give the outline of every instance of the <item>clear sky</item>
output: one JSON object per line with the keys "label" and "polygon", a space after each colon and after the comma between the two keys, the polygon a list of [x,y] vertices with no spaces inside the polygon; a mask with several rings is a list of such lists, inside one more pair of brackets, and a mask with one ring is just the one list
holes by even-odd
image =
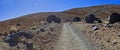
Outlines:
{"label": "clear sky", "polygon": [[82,7],[93,6],[97,5],[110,4],[118,4],[116,5],[120,4],[120,0],[0,0],[0,21],[5,20],[12,18],[14,18],[28,14],[39,12],[54,12],[63,11],[68,9]]}

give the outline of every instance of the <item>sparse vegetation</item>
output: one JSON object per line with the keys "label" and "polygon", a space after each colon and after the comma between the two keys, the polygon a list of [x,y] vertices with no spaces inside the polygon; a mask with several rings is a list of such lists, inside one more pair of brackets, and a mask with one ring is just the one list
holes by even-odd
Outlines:
{"label": "sparse vegetation", "polygon": [[[24,49],[24,50],[28,47],[26,47],[26,43],[31,42],[32,42],[33,46],[32,46],[34,50],[53,50],[55,45],[58,41],[61,36],[62,29],[63,25],[62,24],[66,23],[71,23],[68,25],[72,25],[72,30],[75,26],[75,33],[80,32],[78,31],[83,31],[83,34],[80,35],[82,35],[89,39],[88,43],[89,42],[91,42],[92,46],[97,46],[97,47],[102,49],[103,50],[119,50],[120,42],[119,43],[120,39],[119,41],[120,33],[119,35],[120,30],[120,26],[119,13],[120,13],[119,9],[120,9],[119,5],[105,5],[101,6],[96,6],[84,8],[77,8],[61,12],[55,12],[41,13],[37,13],[23,16],[18,18],[12,19],[5,21],[0,22],[0,38],[1,36],[0,45],[0,49],[3,50],[11,50]],[[104,27],[103,25],[105,20],[106,21],[109,15],[110,16],[111,16],[110,20],[108,20],[108,22],[106,26]],[[92,31],[92,24],[97,25],[99,29]],[[84,23],[84,19],[86,16],[85,22],[88,22],[86,23]],[[117,13],[117,15],[115,15],[114,16],[114,12],[116,12],[115,14]],[[94,23],[94,21],[97,21],[97,23]],[[89,23],[93,23],[91,24],[87,24]],[[12,46],[13,48],[9,47]],[[76,35],[79,36],[79,35],[80,34]],[[63,23],[61,24],[58,23]],[[20,31],[23,30],[25,31]],[[69,38],[68,36],[67,38]],[[98,50],[97,48],[96,50]],[[54,15],[51,15],[52,14]],[[117,17],[114,17],[115,16]],[[55,23],[52,23],[53,22]],[[32,32],[29,32],[30,31]],[[74,38],[73,39],[74,41]]]}

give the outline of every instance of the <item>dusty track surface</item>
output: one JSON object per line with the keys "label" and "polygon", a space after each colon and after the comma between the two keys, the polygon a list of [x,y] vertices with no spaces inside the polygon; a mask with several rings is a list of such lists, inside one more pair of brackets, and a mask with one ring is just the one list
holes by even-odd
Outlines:
{"label": "dusty track surface", "polygon": [[55,50],[91,50],[91,49],[87,47],[87,45],[82,38],[77,35],[72,28],[68,23],[64,23],[63,26],[63,28],[61,36],[59,40],[58,39],[58,43],[56,47],[55,46]]}

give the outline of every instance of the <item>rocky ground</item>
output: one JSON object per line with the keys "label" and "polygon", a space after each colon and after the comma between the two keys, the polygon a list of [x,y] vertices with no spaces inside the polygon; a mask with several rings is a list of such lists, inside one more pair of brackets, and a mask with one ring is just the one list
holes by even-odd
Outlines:
{"label": "rocky ground", "polygon": [[[92,44],[92,46],[96,46],[96,47],[101,49],[102,50],[120,50],[120,46],[119,48],[120,44],[120,35],[119,37],[120,31],[120,24],[118,23],[111,25],[113,26],[108,27],[104,27],[103,24],[93,24],[79,23],[74,23],[76,24],[72,24],[78,29],[79,29],[79,31],[85,32],[84,33],[84,34]],[[94,31],[91,29],[94,27],[91,27],[95,25],[98,25],[99,29]],[[84,25],[82,26],[84,27],[80,28],[81,26],[79,25]]]}
{"label": "rocky ground", "polygon": [[31,31],[33,35],[32,39],[28,39],[23,37],[19,37],[19,39],[18,44],[14,46],[10,46],[9,43],[5,42],[4,39],[6,36],[2,35],[1,36],[1,37],[0,40],[1,38],[0,43],[0,50],[27,50],[27,45],[26,47],[27,43],[26,45],[27,42],[32,42],[33,44],[33,50],[53,50],[54,47],[53,47],[56,42],[57,41],[61,31],[60,30],[62,29],[62,25],[61,24],[57,24],[53,23],[51,24],[41,25],[38,27],[28,31]]}
{"label": "rocky ground", "polygon": [[[4,21],[0,21],[0,50],[26,50],[27,48],[26,43],[32,42],[31,43],[33,44],[32,47],[35,50],[82,50],[82,49],[78,47],[82,47],[85,50],[120,50],[120,23],[117,23],[106,26],[104,25],[104,21],[106,21],[108,17],[109,16],[113,13],[120,13],[120,5],[99,5],[101,6],[96,6],[80,8],[76,8],[60,12],[44,12],[31,14],[27,15],[12,19]],[[19,31],[23,31],[24,36],[18,36],[17,34],[17,45],[11,47],[8,42],[5,41],[6,37],[9,37],[11,35],[16,35],[16,33],[11,33],[9,32],[13,31],[17,32],[18,35],[19,33]],[[100,24],[98,23],[89,24],[84,22],[84,18],[91,13],[93,13],[96,17],[101,19],[103,23]],[[49,15],[54,15],[60,18],[61,19],[61,23],[46,23],[47,20],[46,20]],[[32,38],[29,39],[25,37],[26,32],[30,32],[32,33]],[[81,18],[81,22],[73,22],[74,17],[79,17]],[[63,24],[66,23],[70,23],[67,26]],[[51,20],[53,20],[52,18]],[[28,34],[29,37],[29,33]],[[96,26],[98,27],[95,27]]]}
{"label": "rocky ground", "polygon": [[[22,50],[22,49],[26,50],[27,48],[26,44],[24,43],[31,42],[33,43],[33,50],[118,50],[120,49],[119,45],[120,47],[120,33],[119,35],[120,28],[119,30],[120,26],[119,23],[112,24],[109,26],[103,26],[105,25],[101,23],[99,24],[100,23],[95,23],[91,24],[79,22],[71,22],[73,23],[68,22],[70,23],[65,23],[59,24],[55,23],[39,25],[38,27],[32,27],[35,28],[28,31],[30,31],[34,34],[33,35],[32,39],[22,38],[20,36],[19,41],[17,45],[13,47],[9,46],[9,44],[8,43],[4,41],[4,37],[8,35],[2,35],[1,33],[0,44],[1,44],[0,47],[1,50]],[[93,28],[93,26],[98,26],[98,29],[94,30],[92,30]]]}

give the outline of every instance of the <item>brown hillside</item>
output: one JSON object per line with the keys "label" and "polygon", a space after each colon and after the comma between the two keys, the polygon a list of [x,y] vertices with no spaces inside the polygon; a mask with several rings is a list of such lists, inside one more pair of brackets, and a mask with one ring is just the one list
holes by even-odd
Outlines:
{"label": "brown hillside", "polygon": [[[72,22],[74,17],[79,17],[83,20],[85,16],[90,14],[92,13],[97,17],[101,18],[102,20],[106,20],[111,14],[115,12],[120,13],[120,5],[99,5],[101,6],[96,6],[80,8],[76,8],[68,10],[61,12],[44,12],[31,14],[23,16],[17,18],[11,19],[5,21],[1,21],[0,24],[0,50],[26,50],[30,48],[32,48],[34,50],[82,50],[80,49],[87,50],[85,49],[90,50],[120,50],[119,48],[120,44],[120,40],[119,39],[120,35],[119,31],[120,31],[119,27],[120,29],[119,23],[114,24],[109,26],[109,25],[105,27],[104,24],[105,23],[96,23],[90,24],[82,22]],[[61,23],[46,23],[47,17],[50,15],[54,15],[60,18],[61,19]],[[93,26],[98,26],[98,30],[92,30],[93,28]],[[31,45],[30,46],[30,47],[27,46]],[[18,31],[19,30],[21,31]]]}
{"label": "brown hillside", "polygon": [[1,33],[8,32],[10,27],[13,26],[14,26],[18,23],[21,23],[23,25],[19,28],[23,29],[27,30],[25,29],[31,29],[29,28],[35,24],[40,24],[40,21],[42,21],[46,20],[47,16],[51,15],[55,15],[61,18],[64,23],[67,19],[70,20],[74,17],[78,16],[82,18],[83,18],[87,15],[91,13],[95,14],[96,16],[104,19],[108,17],[106,16],[108,16],[112,13],[115,12],[120,13],[120,6],[118,5],[103,5],[99,6],[95,6],[89,7],[80,8],[76,8],[64,11],[65,12],[51,12],[37,13],[26,15],[21,17],[8,20],[0,22],[0,31]]}
{"label": "brown hillside", "polygon": [[120,5],[102,5],[100,6],[95,6],[82,8],[75,8],[70,10],[64,11],[66,13],[78,15],[82,17],[83,17],[87,15],[92,13],[96,15],[96,16],[104,19],[105,18],[109,16],[110,14],[115,12],[120,13]]}
{"label": "brown hillside", "polygon": [[17,18],[11,19],[6,21],[0,22],[0,31],[1,33],[8,32],[10,27],[12,26],[16,26],[17,23],[19,23],[23,26],[19,27],[24,30],[28,30],[29,29],[33,26],[36,25],[41,24],[41,21],[45,21],[47,17],[47,16],[52,15],[56,15],[58,17],[62,18],[62,21],[66,20],[68,17],[73,17],[77,15],[74,15],[70,14],[72,15],[69,14],[56,12],[49,12],[47,13],[38,13],[27,15]]}

